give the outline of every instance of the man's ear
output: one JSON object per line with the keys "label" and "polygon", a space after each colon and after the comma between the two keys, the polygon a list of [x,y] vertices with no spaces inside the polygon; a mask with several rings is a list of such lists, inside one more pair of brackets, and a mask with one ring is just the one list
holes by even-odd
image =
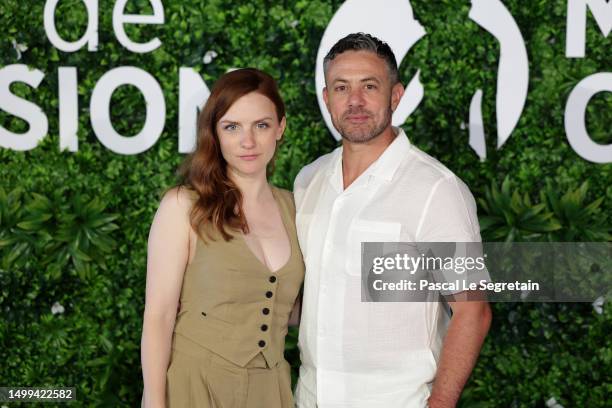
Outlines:
{"label": "man's ear", "polygon": [[286,128],[286,118],[284,115],[280,122],[278,134],[276,138],[277,141],[280,141],[283,135]]}
{"label": "man's ear", "polygon": [[391,94],[391,105],[392,111],[395,111],[400,102],[401,99],[404,93],[404,86],[400,83],[402,82],[398,82],[392,87]]}
{"label": "man's ear", "polygon": [[328,96],[329,98],[327,87],[324,87],[323,92],[323,99],[325,103],[329,110]]}

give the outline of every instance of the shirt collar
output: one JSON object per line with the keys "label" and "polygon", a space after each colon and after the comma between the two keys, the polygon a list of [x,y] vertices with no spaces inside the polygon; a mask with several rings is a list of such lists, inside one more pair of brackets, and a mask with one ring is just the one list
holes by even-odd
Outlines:
{"label": "shirt collar", "polygon": [[393,127],[393,130],[396,135],[395,139],[392,142],[375,162],[370,166],[372,169],[370,175],[378,179],[386,181],[391,181],[396,171],[407,154],[411,150],[411,145],[403,129],[398,127]]}
{"label": "shirt collar", "polygon": [[[368,167],[360,177],[364,176],[369,179],[373,178],[376,180],[387,181],[391,181],[402,160],[411,149],[411,145],[403,129],[398,127],[392,127],[396,137],[384,151],[379,158]],[[330,183],[339,191],[343,191],[342,162],[342,145],[334,151],[334,158],[331,162],[329,177]]]}

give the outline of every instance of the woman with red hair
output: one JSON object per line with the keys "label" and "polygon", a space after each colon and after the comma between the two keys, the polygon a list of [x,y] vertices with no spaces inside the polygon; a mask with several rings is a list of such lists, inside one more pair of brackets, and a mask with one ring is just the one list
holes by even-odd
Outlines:
{"label": "woman with red hair", "polygon": [[274,80],[263,72],[251,68],[235,70],[222,76],[216,83],[198,119],[197,147],[181,167],[181,183],[164,194],[152,224],[148,242],[146,297],[142,336],[143,406],[148,407],[239,407],[284,408],[293,407],[289,366],[283,356],[285,336],[292,311],[297,310],[296,301],[304,276],[304,266],[296,235],[293,194],[270,185],[267,180],[268,170],[286,125],[285,108]]}

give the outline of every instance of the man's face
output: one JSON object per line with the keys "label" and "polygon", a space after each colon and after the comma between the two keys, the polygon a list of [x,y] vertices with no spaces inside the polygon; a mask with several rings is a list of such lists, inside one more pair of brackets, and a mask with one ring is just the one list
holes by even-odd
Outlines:
{"label": "man's face", "polygon": [[396,109],[403,92],[403,86],[399,83],[392,85],[386,62],[371,51],[347,51],[337,56],[330,62],[326,75],[326,87],[323,92],[323,97],[331,116],[333,124],[345,140],[354,143],[365,143],[375,138],[391,125],[392,112]]}

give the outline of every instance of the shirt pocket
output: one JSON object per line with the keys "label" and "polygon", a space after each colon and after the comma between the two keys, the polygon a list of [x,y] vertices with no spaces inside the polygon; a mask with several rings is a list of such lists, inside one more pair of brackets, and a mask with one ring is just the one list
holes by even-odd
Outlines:
{"label": "shirt pocket", "polygon": [[395,242],[399,241],[401,229],[401,224],[398,222],[393,222],[371,221],[359,220],[353,222],[348,230],[347,243],[346,265],[345,270],[348,275],[357,276],[361,275],[362,242]]}
{"label": "shirt pocket", "polygon": [[221,340],[226,340],[234,337],[235,325],[215,317],[206,312],[194,312],[181,316],[181,320],[175,325],[174,331],[206,347]]}
{"label": "shirt pocket", "polygon": [[219,318],[213,315],[202,313],[199,317],[198,329],[206,338],[221,339],[228,339],[234,337],[236,325],[230,322]]}

